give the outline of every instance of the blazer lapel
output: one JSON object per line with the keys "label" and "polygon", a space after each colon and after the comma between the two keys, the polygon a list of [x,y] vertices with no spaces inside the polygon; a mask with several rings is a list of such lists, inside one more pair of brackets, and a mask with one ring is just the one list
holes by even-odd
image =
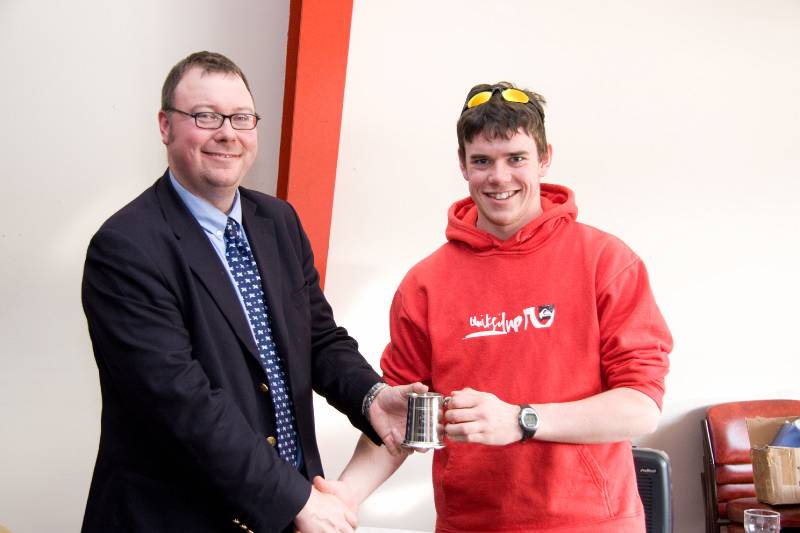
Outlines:
{"label": "blazer lapel", "polygon": [[256,359],[258,352],[247,318],[226,270],[201,227],[187,209],[169,181],[168,173],[157,182],[156,190],[166,221],[172,229],[191,269],[209,292],[236,335]]}
{"label": "blazer lapel", "polygon": [[265,297],[273,335],[278,347],[278,353],[282,360],[286,363],[285,368],[289,369],[288,361],[285,347],[289,345],[286,336],[288,332],[282,308],[286,296],[283,292],[285,287],[274,223],[272,219],[260,214],[256,204],[240,195],[241,200],[243,221],[251,249],[255,257],[262,279],[262,287]]}

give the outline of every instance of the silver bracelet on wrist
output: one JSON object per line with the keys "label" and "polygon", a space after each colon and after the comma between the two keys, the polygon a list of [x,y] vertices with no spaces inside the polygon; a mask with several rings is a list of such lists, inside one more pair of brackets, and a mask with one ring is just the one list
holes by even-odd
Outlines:
{"label": "silver bracelet on wrist", "polygon": [[379,393],[384,389],[390,387],[385,382],[379,381],[369,389],[362,402],[362,407],[361,411],[363,416],[369,421],[369,410],[372,404]]}

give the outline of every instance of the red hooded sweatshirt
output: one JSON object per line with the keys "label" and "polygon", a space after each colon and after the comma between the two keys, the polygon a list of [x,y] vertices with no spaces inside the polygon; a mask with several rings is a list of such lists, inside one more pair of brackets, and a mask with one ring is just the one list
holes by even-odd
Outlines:
{"label": "red hooded sweatshirt", "polygon": [[[613,388],[628,387],[649,395],[661,408],[672,338],[652,296],[644,263],[619,239],[577,221],[573,192],[562,186],[541,184],[542,214],[505,242],[476,227],[477,208],[470,198],[455,203],[448,212],[447,243],[412,268],[399,286],[392,305],[390,319],[391,340],[380,361],[385,380],[392,385],[419,381],[444,394],[467,387],[493,394],[512,404],[566,402],[583,399]],[[644,515],[638,492],[629,441],[588,446],[530,440],[501,447],[448,441],[433,457],[433,480],[438,533],[485,532],[637,533],[645,530]]]}

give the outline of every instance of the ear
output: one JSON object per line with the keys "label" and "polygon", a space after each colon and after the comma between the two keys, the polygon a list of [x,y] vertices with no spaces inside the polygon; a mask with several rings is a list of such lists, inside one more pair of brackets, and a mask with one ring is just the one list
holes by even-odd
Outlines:
{"label": "ear", "polygon": [[541,155],[539,159],[539,174],[541,178],[546,175],[548,171],[552,161],[552,154],[553,152],[551,144],[548,144],[546,153]]}
{"label": "ear", "polygon": [[461,158],[461,154],[457,148],[457,157],[459,161],[459,167],[461,171],[463,178],[468,181],[468,176],[466,167],[465,162],[465,160]]}
{"label": "ear", "polygon": [[165,111],[161,109],[158,113],[158,117],[159,127],[162,139],[162,144],[168,145],[170,140],[170,125],[169,120]]}

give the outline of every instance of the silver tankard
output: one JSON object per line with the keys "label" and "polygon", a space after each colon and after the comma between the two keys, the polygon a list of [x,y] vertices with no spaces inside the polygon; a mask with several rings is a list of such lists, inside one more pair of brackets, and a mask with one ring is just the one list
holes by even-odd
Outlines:
{"label": "silver tankard", "polygon": [[408,398],[408,408],[406,434],[402,446],[415,449],[439,449],[445,446],[440,433],[440,415],[450,398],[434,392],[418,393],[411,392]]}

